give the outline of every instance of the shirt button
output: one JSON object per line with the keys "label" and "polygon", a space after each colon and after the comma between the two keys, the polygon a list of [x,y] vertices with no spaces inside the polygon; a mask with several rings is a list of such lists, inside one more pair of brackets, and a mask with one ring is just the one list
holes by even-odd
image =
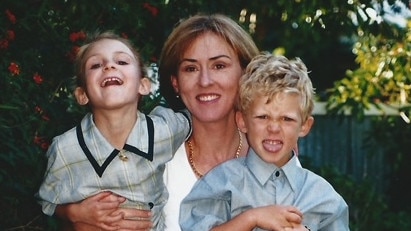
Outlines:
{"label": "shirt button", "polygon": [[276,177],[279,177],[280,176],[280,172],[278,171],[276,171],[275,174]]}

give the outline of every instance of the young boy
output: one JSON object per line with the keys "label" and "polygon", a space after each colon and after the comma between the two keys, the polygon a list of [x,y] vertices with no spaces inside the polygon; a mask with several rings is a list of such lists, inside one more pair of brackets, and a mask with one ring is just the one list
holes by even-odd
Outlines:
{"label": "young boy", "polygon": [[[80,105],[88,105],[91,110],[82,120],[78,126],[54,138],[52,143],[47,153],[48,165],[44,180],[38,192],[39,201],[45,214],[50,215],[54,214],[56,206],[61,204],[77,202],[103,191],[108,191],[120,195],[127,200],[121,205],[128,208],[151,210],[152,214],[153,230],[164,230],[164,216],[161,211],[169,197],[162,178],[165,163],[170,160],[178,147],[184,142],[190,131],[189,116],[161,107],[156,107],[148,116],[137,110],[140,97],[150,92],[150,80],[146,78],[144,66],[139,54],[133,47],[129,41],[110,32],[106,32],[96,36],[87,44],[82,46],[77,56],[75,68],[78,86],[75,90],[75,97]],[[138,218],[122,217],[124,219],[136,219]]]}
{"label": "young boy", "polygon": [[[304,63],[299,59],[289,60],[281,56],[274,56],[270,54],[261,54],[254,58],[248,66],[240,81],[238,112],[236,118],[240,130],[246,134],[250,149],[246,157],[231,160],[218,166],[198,181],[190,193],[182,202],[180,213],[180,225],[183,231],[192,230],[200,231],[209,230],[224,230],[229,223],[233,229],[234,217],[242,216],[244,220],[250,220],[249,226],[242,225],[232,230],[304,230],[341,231],[349,230],[348,223],[348,206],[344,200],[325,179],[308,170],[296,165],[296,157],[292,150],[297,144],[298,138],[307,135],[314,121],[312,116],[314,91]],[[284,205],[297,207],[303,215],[302,224],[290,224],[286,227],[269,227],[269,221],[264,220],[264,214],[268,213],[269,205]],[[253,216],[249,215],[251,210],[255,212]]]}

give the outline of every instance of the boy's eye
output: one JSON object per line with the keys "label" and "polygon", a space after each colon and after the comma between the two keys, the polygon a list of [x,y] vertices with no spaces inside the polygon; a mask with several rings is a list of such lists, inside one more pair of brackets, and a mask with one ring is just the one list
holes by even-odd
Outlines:
{"label": "boy's eye", "polygon": [[283,120],[286,121],[294,121],[294,119],[289,117],[283,117]]}
{"label": "boy's eye", "polygon": [[259,115],[255,117],[258,119],[268,119],[268,116],[266,115]]}

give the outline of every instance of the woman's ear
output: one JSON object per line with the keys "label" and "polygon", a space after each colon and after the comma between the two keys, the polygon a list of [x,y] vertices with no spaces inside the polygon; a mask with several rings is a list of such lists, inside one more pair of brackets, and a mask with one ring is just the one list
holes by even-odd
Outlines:
{"label": "woman's ear", "polygon": [[139,94],[142,95],[148,95],[150,93],[151,89],[151,81],[147,78],[142,78],[140,79]]}
{"label": "woman's ear", "polygon": [[299,137],[303,137],[307,135],[311,129],[312,126],[314,122],[314,118],[311,116],[309,116],[307,120],[302,125],[300,132]]}
{"label": "woman's ear", "polygon": [[74,92],[75,97],[78,103],[79,104],[84,106],[85,105],[89,102],[89,101],[88,97],[86,93],[82,87],[77,87]]}
{"label": "woman's ear", "polygon": [[170,77],[170,78],[172,86],[177,95],[179,94],[178,83],[177,77],[173,75]]}
{"label": "woman's ear", "polygon": [[236,111],[236,121],[238,129],[243,133],[247,133],[247,129],[244,116],[245,116],[242,112],[238,111]]}

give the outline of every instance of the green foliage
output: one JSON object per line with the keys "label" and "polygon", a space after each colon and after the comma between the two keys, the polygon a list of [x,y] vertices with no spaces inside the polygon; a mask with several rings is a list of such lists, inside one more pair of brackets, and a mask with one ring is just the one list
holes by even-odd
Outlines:
{"label": "green foliage", "polygon": [[346,111],[350,111],[361,118],[364,114],[365,110],[369,109],[372,105],[379,107],[381,103],[397,108],[399,112],[404,111],[409,113],[411,99],[408,97],[411,93],[411,47],[410,43],[411,39],[411,23],[408,23],[408,27],[403,30],[394,28],[391,34],[375,34],[361,30],[358,31],[358,41],[354,47],[354,51],[357,56],[356,61],[359,66],[356,70],[347,70],[347,77],[335,82],[334,88],[330,89],[330,96],[327,107],[331,113],[341,113]]}
{"label": "green foliage", "polygon": [[[39,0],[16,1],[6,0],[0,6],[0,187],[2,191],[0,198],[0,230],[57,230],[56,220],[43,215],[34,198],[45,170],[45,152],[52,138],[77,124],[86,111],[78,106],[72,96],[73,58],[79,46],[83,43],[85,32],[112,30],[132,40],[139,49],[147,64],[156,63],[164,40],[178,21],[198,12],[212,13],[221,12],[239,20],[240,24],[251,33],[261,50],[273,50],[278,47],[289,56],[300,56],[312,71],[311,76],[320,96],[325,97],[322,93],[334,80],[342,78],[346,69],[354,66],[353,57],[350,51],[352,40],[348,39],[341,43],[341,38],[350,38],[356,27],[348,16],[363,4],[359,1],[321,0],[308,1],[298,0],[254,0],[233,0],[205,1],[201,0],[95,1],[65,0]],[[395,69],[394,80],[403,82],[404,91],[409,94],[408,78],[401,79],[400,74],[408,76],[408,35],[403,35],[399,32],[390,35],[384,43],[378,41],[379,37],[359,38],[361,46],[357,47],[358,65],[369,65],[361,70],[352,71],[352,77],[341,80],[332,92],[331,105],[339,104],[366,105],[376,99],[385,100],[400,92],[398,83],[386,79],[383,87],[373,87],[366,84],[369,80],[359,79],[359,91],[350,81],[355,76],[365,76],[370,79],[382,59],[391,61],[381,69],[382,74]],[[350,179],[332,175],[332,179],[342,179],[335,183],[341,186],[341,190],[347,189],[347,201],[356,209],[353,225],[362,229],[361,221],[368,225],[380,222],[378,215],[391,216],[376,195],[362,194],[363,188],[359,193]],[[142,109],[145,113],[161,102],[161,96],[155,92],[149,97],[145,97]],[[359,209],[362,204],[361,197],[367,198],[372,213],[365,213]],[[386,57],[383,52],[375,54],[373,46],[378,47],[386,43]],[[398,39],[402,39],[403,51],[396,47]],[[400,54],[394,63],[392,50]],[[354,96],[342,96],[357,91],[359,99]],[[250,19],[252,14],[258,15],[256,23]],[[346,88],[341,94],[337,90],[339,85]],[[381,89],[390,89],[383,95]],[[359,21],[360,27],[368,23]],[[389,220],[392,224],[398,220]],[[358,111],[367,107],[361,106]]]}
{"label": "green foliage", "polygon": [[342,196],[346,201],[349,206],[350,218],[350,230],[354,231],[367,230],[381,231],[398,230],[409,230],[411,227],[411,222],[408,218],[411,216],[411,212],[402,212],[398,213],[391,210],[386,202],[388,198],[380,193],[375,191],[371,182],[365,179],[363,182],[357,182],[349,176],[343,174],[334,168],[329,166],[325,166],[315,171],[329,181]]}

